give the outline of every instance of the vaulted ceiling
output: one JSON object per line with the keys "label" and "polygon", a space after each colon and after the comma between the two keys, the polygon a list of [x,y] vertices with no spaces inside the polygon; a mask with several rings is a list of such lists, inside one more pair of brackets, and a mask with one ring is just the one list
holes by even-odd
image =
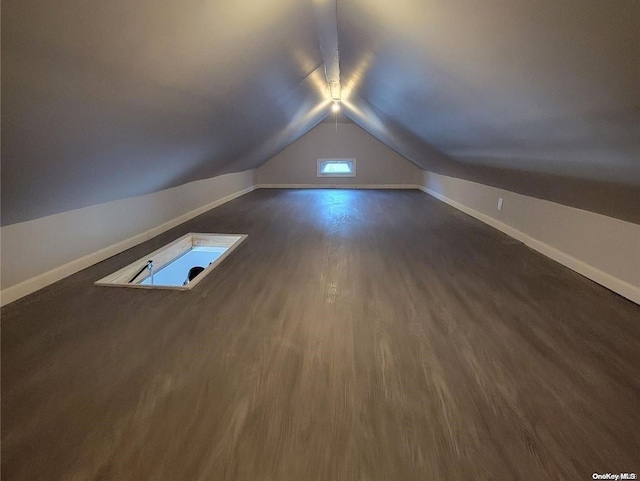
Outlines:
{"label": "vaulted ceiling", "polygon": [[[508,0],[263,0],[252,2],[233,0],[185,0],[170,2],[115,0],[104,2],[81,0],[2,0],[2,224],[10,224],[89,205],[152,192],[194,180],[257,167],[330,115],[331,80],[338,60],[343,113],[379,139],[425,169],[457,175],[482,169],[518,175],[541,175],[632,187],[640,185],[640,3],[636,0]],[[339,52],[335,57],[329,40],[332,18]]]}

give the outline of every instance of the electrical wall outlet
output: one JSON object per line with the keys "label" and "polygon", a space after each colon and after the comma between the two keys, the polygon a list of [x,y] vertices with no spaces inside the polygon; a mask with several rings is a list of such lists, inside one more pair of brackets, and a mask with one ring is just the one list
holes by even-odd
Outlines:
{"label": "electrical wall outlet", "polygon": [[497,206],[498,210],[502,210],[503,204],[503,198],[499,198],[498,201]]}

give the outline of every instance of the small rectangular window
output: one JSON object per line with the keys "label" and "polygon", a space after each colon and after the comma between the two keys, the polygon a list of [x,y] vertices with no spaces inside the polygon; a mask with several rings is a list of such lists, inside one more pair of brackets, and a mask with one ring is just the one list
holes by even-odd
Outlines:
{"label": "small rectangular window", "polygon": [[351,159],[318,159],[317,164],[317,177],[356,177],[356,158]]}

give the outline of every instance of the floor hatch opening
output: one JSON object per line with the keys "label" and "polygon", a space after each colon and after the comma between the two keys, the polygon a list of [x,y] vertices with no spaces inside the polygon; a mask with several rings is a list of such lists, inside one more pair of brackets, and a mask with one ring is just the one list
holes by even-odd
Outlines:
{"label": "floor hatch opening", "polygon": [[243,234],[220,234],[190,233],[147,255],[135,262],[94,283],[99,286],[172,289],[187,290],[191,289],[224,260],[248,236]]}

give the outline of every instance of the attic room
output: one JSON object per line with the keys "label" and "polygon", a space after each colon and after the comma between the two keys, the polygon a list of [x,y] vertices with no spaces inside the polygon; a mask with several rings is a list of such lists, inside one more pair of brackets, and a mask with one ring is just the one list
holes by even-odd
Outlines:
{"label": "attic room", "polygon": [[329,481],[635,479],[640,471],[640,8],[638,0],[395,0],[194,0],[170,1],[2,0],[0,303],[1,365],[1,478],[8,481],[61,480],[308,480]]}

